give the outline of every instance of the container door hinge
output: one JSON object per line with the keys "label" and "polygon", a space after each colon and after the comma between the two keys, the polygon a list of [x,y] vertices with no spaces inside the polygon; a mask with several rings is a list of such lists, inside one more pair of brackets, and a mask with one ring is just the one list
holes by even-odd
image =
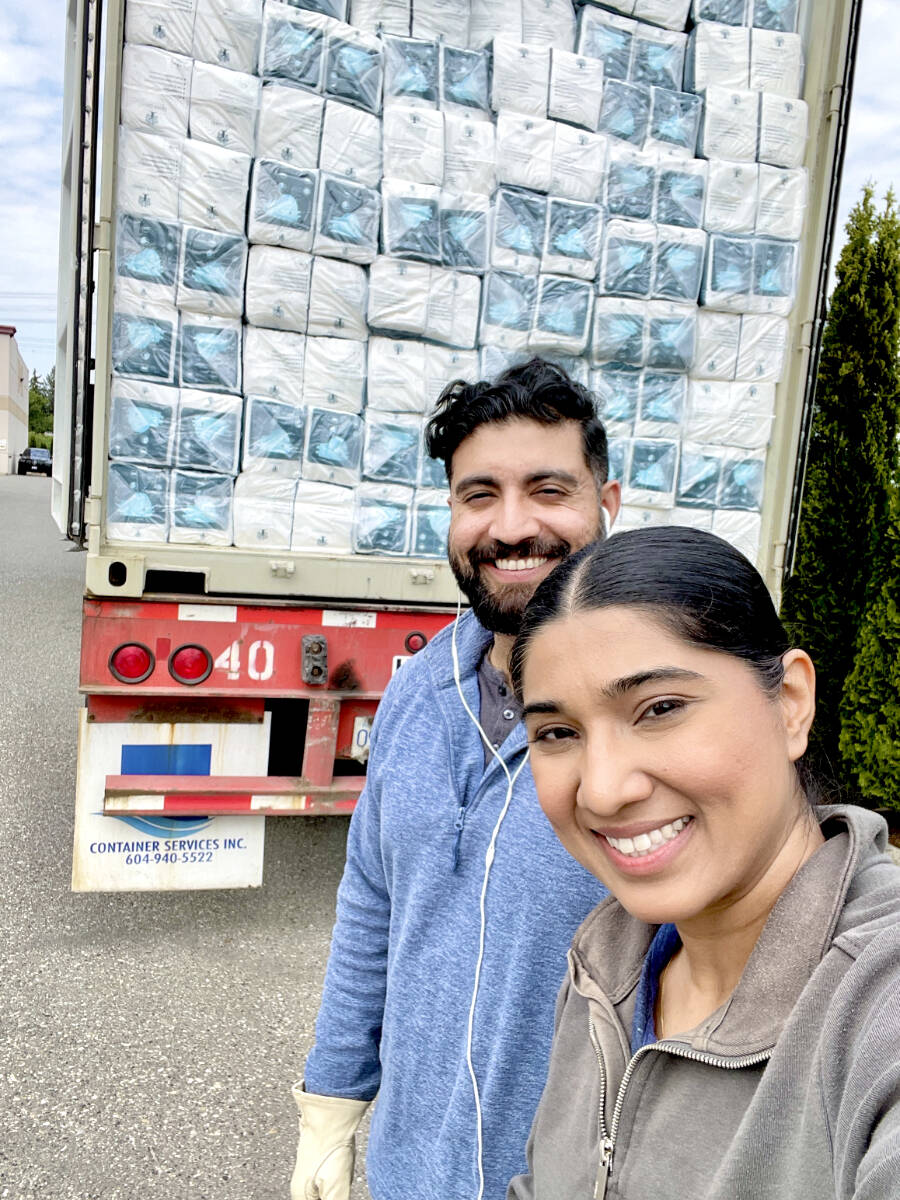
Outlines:
{"label": "container door hinge", "polygon": [[296,568],[294,562],[289,560],[271,560],[269,564],[271,573],[274,577],[281,578],[291,578],[295,573]]}

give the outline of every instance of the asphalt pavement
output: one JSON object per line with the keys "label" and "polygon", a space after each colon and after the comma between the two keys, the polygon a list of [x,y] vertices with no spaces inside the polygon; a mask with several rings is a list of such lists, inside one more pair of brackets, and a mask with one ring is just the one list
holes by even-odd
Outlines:
{"label": "asphalt pavement", "polygon": [[50,483],[43,477],[0,477],[0,1200],[143,1200],[148,1197],[200,1200],[288,1200],[297,1118],[290,1092],[311,1042],[345,847],[347,818],[281,818],[267,822],[264,885],[260,890],[164,893],[74,894],[70,891],[81,591],[85,556],[61,537],[50,517]]}

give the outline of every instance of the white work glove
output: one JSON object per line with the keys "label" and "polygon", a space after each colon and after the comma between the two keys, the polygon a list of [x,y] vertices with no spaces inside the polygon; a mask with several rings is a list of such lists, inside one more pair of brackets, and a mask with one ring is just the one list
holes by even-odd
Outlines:
{"label": "white work glove", "polygon": [[291,1200],[349,1200],[355,1157],[355,1133],[371,1101],[319,1095],[304,1091],[301,1082],[291,1089],[300,1113],[300,1134],[296,1162],[291,1181]]}

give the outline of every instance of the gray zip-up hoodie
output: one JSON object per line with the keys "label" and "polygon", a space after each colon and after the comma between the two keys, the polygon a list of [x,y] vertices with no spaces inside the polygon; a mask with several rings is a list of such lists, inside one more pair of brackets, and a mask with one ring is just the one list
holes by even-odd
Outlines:
{"label": "gray zip-up hoodie", "polygon": [[898,1200],[900,1196],[900,871],[885,854],[887,828],[877,815],[852,806],[818,809],[826,841],[799,870],[774,907],[732,997],[694,1030],[630,1053],[630,1032],[642,963],[656,929],[631,918],[613,897],[600,904],[578,929],[569,954],[569,975],[559,994],[549,1075],[528,1144],[529,1175],[512,1180],[508,1200],[831,1200]]}

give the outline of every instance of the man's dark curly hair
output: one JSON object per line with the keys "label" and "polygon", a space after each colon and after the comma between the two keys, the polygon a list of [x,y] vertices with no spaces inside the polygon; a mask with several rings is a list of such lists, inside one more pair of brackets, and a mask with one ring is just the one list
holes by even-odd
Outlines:
{"label": "man's dark curly hair", "polygon": [[526,363],[508,368],[494,382],[482,381],[470,384],[458,379],[445,388],[426,427],[426,445],[429,456],[443,461],[449,482],[452,456],[463,440],[484,424],[501,423],[514,418],[527,418],[550,426],[569,420],[581,424],[584,456],[599,488],[608,480],[608,450],[605,429],[597,417],[594,400],[589,390],[572,380],[562,368],[536,356]]}

